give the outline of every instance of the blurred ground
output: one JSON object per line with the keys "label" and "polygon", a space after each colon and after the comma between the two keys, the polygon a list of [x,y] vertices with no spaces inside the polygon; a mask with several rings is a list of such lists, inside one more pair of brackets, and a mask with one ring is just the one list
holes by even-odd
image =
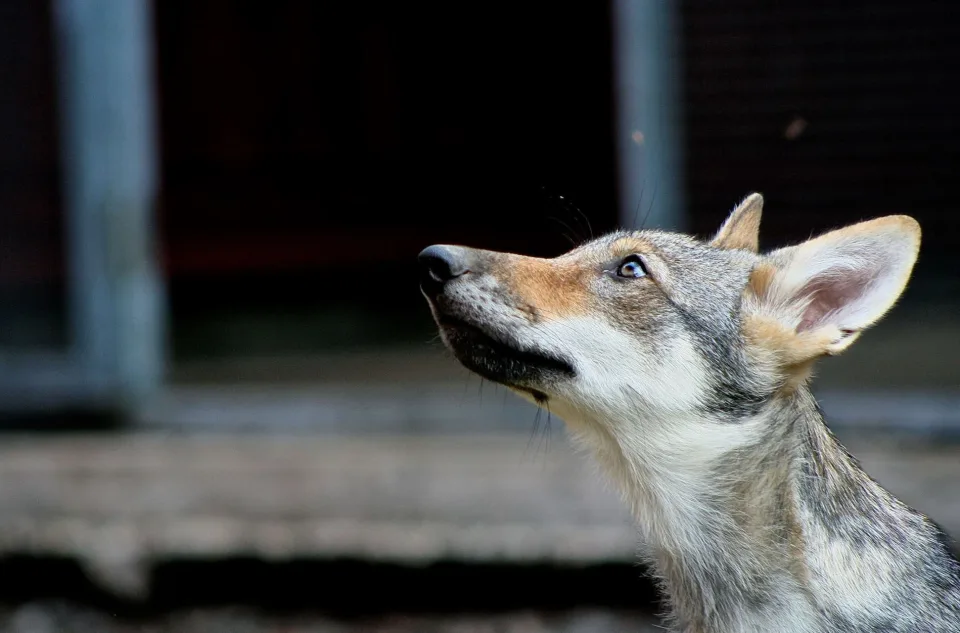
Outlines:
{"label": "blurred ground", "polygon": [[267,616],[250,609],[204,609],[172,614],[150,622],[120,620],[107,614],[60,603],[32,603],[12,611],[0,612],[0,633],[413,633],[589,633],[652,632],[662,630],[650,617],[639,613],[586,610],[546,614],[531,612],[521,612],[495,615],[409,616],[397,615],[383,618],[350,622],[334,620],[320,616]]}
{"label": "blurred ground", "polygon": [[[156,600],[158,569],[180,560],[199,564],[160,576],[160,593],[179,601],[135,618],[76,593],[45,593],[57,571],[19,591],[0,615],[0,633],[200,633],[415,632],[556,631],[654,631],[649,584],[635,565],[636,531],[619,498],[597,477],[592,460],[571,450],[561,423],[499,387],[470,376],[439,348],[424,341],[421,346],[307,355],[190,358],[176,363],[167,388],[145,406],[133,426],[108,432],[7,433],[0,444],[0,560],[11,557],[56,557],[79,564],[80,574],[106,594],[132,600]],[[955,535],[960,534],[960,451],[959,340],[948,315],[929,313],[883,324],[848,355],[823,362],[817,383],[828,421],[872,476]],[[440,608],[466,592],[458,583],[410,575],[393,584],[357,568],[348,579],[329,564],[341,559],[418,568],[454,563],[470,569],[501,565],[485,596],[512,595],[510,606],[458,605],[443,616],[391,614],[408,606],[373,609],[381,615],[363,621],[308,614],[309,609],[410,588],[425,594]],[[257,611],[272,582],[277,592],[296,590],[299,601],[286,617]],[[41,568],[29,562],[4,578],[3,597]],[[282,583],[274,583],[270,569],[303,561],[317,562]],[[220,604],[244,604],[243,608],[203,606],[202,589],[224,583]],[[265,564],[239,575],[229,561],[239,559]],[[569,571],[617,565],[594,576]],[[589,587],[600,600],[584,601],[583,588]],[[524,575],[531,566],[540,566],[536,576]],[[540,602],[551,593],[558,602]]]}
{"label": "blurred ground", "polygon": [[[516,564],[596,564],[633,562],[637,538],[631,520],[616,495],[594,474],[592,464],[559,440],[547,450],[543,440],[522,435],[351,438],[331,436],[173,435],[131,434],[9,437],[0,448],[0,553],[61,556],[80,561],[96,580],[123,594],[143,594],[151,566],[168,559],[246,556],[278,561],[308,557],[343,557],[403,564],[426,564],[436,561],[490,562]],[[843,438],[867,470],[906,502],[931,515],[949,531],[960,534],[960,494],[955,483],[960,475],[960,446],[854,434]]]}

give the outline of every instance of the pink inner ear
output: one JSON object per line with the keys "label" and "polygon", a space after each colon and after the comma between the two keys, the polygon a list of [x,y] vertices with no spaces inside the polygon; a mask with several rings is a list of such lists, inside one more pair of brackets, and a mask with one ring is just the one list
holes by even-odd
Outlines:
{"label": "pink inner ear", "polygon": [[824,323],[830,316],[862,297],[874,276],[866,271],[846,268],[836,269],[837,268],[824,271],[805,285],[797,295],[809,298],[809,304],[807,305],[797,329],[798,332],[806,331]]}

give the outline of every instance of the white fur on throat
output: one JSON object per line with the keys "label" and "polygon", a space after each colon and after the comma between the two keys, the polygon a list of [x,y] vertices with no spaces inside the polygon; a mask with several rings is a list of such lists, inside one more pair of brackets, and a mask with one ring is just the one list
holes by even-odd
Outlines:
{"label": "white fur on throat", "polygon": [[697,502],[717,486],[702,479],[712,461],[758,441],[767,423],[758,418],[733,425],[689,414],[697,409],[709,383],[706,365],[688,336],[665,337],[659,350],[645,349],[639,339],[624,334],[596,318],[582,317],[537,326],[537,342],[549,349],[550,341],[563,336],[565,356],[576,359],[577,380],[562,386],[558,397],[551,399],[550,410],[566,422],[576,437],[599,457],[604,471],[617,484],[636,515],[648,543],[676,547],[675,540],[685,540],[694,545],[701,539],[694,533],[705,517],[698,516],[704,504]]}

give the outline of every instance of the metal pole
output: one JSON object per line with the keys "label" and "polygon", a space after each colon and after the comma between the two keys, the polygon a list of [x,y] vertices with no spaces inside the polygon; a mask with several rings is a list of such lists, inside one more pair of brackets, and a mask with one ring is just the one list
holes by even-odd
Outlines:
{"label": "metal pole", "polygon": [[685,223],[682,171],[682,153],[677,3],[670,0],[613,0],[614,59],[617,115],[616,140],[619,163],[620,223],[627,229],[645,227],[684,230]]}
{"label": "metal pole", "polygon": [[154,230],[154,211],[156,187],[156,155],[151,14],[149,0],[54,0],[54,14],[59,60],[64,187],[67,216],[71,328],[76,359],[88,377],[113,385],[122,405],[132,405],[160,384],[164,368],[165,328],[164,292],[158,268]]}

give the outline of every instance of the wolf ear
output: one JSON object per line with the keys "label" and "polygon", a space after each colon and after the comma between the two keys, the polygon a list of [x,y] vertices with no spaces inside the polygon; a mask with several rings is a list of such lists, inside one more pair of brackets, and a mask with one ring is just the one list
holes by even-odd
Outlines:
{"label": "wolf ear", "polygon": [[825,354],[836,354],[846,349],[862,331],[876,322],[891,308],[905,288],[918,254],[921,234],[919,223],[907,216],[888,216],[830,232],[798,245],[778,250],[768,255],[765,262],[755,269],[749,284],[759,301],[759,314],[774,318],[791,336],[781,341],[793,362],[800,362]]}
{"label": "wolf ear", "polygon": [[763,197],[758,193],[753,193],[748,196],[732,211],[711,242],[712,246],[724,249],[738,249],[747,250],[756,253],[759,247],[759,228],[763,203]]}

